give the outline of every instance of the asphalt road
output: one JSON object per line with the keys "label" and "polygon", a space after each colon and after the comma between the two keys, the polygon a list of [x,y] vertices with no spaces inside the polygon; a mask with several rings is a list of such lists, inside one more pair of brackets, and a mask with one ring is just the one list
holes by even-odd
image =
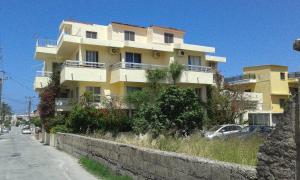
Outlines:
{"label": "asphalt road", "polygon": [[43,145],[37,141],[30,135],[22,135],[19,128],[14,127],[9,134],[0,135],[0,180],[92,180],[96,179],[96,178],[83,169],[78,163],[78,160],[71,156],[52,147],[47,146]]}

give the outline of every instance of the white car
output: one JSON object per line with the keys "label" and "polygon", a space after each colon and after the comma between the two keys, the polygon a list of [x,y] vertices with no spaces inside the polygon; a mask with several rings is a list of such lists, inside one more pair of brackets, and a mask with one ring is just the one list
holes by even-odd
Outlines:
{"label": "white car", "polygon": [[31,134],[31,130],[29,129],[22,129],[22,134]]}
{"label": "white car", "polygon": [[204,136],[209,139],[212,139],[216,137],[221,137],[235,133],[239,132],[242,128],[242,126],[234,124],[228,124],[224,125],[219,125],[212,128],[205,133]]}

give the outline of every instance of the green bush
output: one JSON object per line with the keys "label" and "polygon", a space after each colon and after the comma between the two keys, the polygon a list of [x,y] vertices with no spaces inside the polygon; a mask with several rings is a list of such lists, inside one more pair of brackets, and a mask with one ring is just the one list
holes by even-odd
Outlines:
{"label": "green bush", "polygon": [[34,117],[30,120],[31,122],[31,123],[35,125],[37,127],[41,127],[41,119],[38,117]]}
{"label": "green bush", "polygon": [[161,133],[165,133],[173,135],[187,135],[191,133],[194,129],[201,129],[203,120],[206,118],[204,109],[200,103],[198,97],[192,89],[184,89],[171,86],[161,92],[155,104],[147,104],[140,107],[133,121],[133,128],[135,132],[140,133],[144,133],[150,131],[153,135],[157,136]]}
{"label": "green bush", "polygon": [[94,131],[98,129],[103,117],[99,110],[92,106],[89,106],[75,105],[72,109],[67,120],[66,124],[68,128],[73,129],[71,130],[75,133],[89,133]]}
{"label": "green bush", "polygon": [[100,113],[102,116],[99,123],[99,129],[105,131],[109,131],[115,133],[122,132],[126,132],[131,130],[132,124],[130,117],[129,119],[125,111],[120,109],[102,109],[101,108]]}
{"label": "green bush", "polygon": [[70,132],[72,131],[68,128],[67,127],[66,125],[57,125],[53,127],[52,127],[50,131],[50,133],[59,133],[57,132],[66,133]]}

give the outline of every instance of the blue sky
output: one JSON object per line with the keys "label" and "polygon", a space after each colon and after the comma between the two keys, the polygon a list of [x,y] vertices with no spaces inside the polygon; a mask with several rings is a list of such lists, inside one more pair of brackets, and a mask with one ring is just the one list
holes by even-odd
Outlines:
{"label": "blue sky", "polygon": [[[38,96],[32,89],[33,80],[36,71],[41,69],[41,62],[33,59],[36,38],[45,38],[56,39],[58,34],[58,26],[63,19],[72,19],[99,24],[107,24],[112,21],[117,21],[144,26],[153,25],[161,25],[174,27],[186,30],[185,42],[216,47],[216,55],[227,56],[227,63],[221,65],[220,70],[226,76],[236,75],[242,73],[242,67],[247,66],[265,64],[276,64],[289,66],[289,71],[300,71],[300,54],[292,50],[292,41],[300,36],[300,1],[284,0],[253,0],[249,1],[243,0],[180,0],[176,1],[156,0],[83,0],[0,0],[0,43],[2,47],[3,60],[0,64],[0,68],[5,70],[9,78],[5,82],[4,93],[4,100],[10,104],[18,114],[26,111],[25,96]],[[38,102],[37,97],[33,103],[35,107]]]}

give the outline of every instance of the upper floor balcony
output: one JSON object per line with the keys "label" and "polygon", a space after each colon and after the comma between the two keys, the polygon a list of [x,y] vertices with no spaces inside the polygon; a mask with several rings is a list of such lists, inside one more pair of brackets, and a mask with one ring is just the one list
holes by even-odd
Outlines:
{"label": "upper floor balcony", "polygon": [[245,84],[254,83],[258,82],[256,80],[256,75],[251,73],[250,73],[248,74],[247,74],[236,76],[231,77],[227,78],[224,79],[226,83],[228,83],[230,85]]}
{"label": "upper floor balcony", "polygon": [[52,58],[50,57],[55,58],[57,51],[57,42],[55,40],[43,39],[39,39],[36,41],[36,45],[35,58],[37,59],[41,59]]}
{"label": "upper floor balcony", "polygon": [[[136,63],[120,62],[115,64],[111,65],[110,70],[111,68],[111,76],[110,83],[123,82],[135,82],[146,83],[147,81],[147,70],[150,69],[166,69],[169,67],[164,65],[158,65],[148,64]],[[213,75],[212,71],[210,67],[198,66],[188,65],[184,65],[184,69],[181,74],[180,79],[179,77],[178,83],[184,83],[205,84],[213,84]],[[165,83],[170,83],[170,81],[165,79]]]}
{"label": "upper floor balcony", "polygon": [[60,75],[60,82],[61,84],[67,81],[77,81],[96,82],[106,82],[106,67],[104,63],[92,62],[85,61],[71,60],[66,60],[63,65]]}
{"label": "upper floor balcony", "polygon": [[34,89],[36,90],[40,90],[44,88],[49,85],[51,74],[52,76],[52,72],[42,71],[37,71],[36,76],[34,82]]}

